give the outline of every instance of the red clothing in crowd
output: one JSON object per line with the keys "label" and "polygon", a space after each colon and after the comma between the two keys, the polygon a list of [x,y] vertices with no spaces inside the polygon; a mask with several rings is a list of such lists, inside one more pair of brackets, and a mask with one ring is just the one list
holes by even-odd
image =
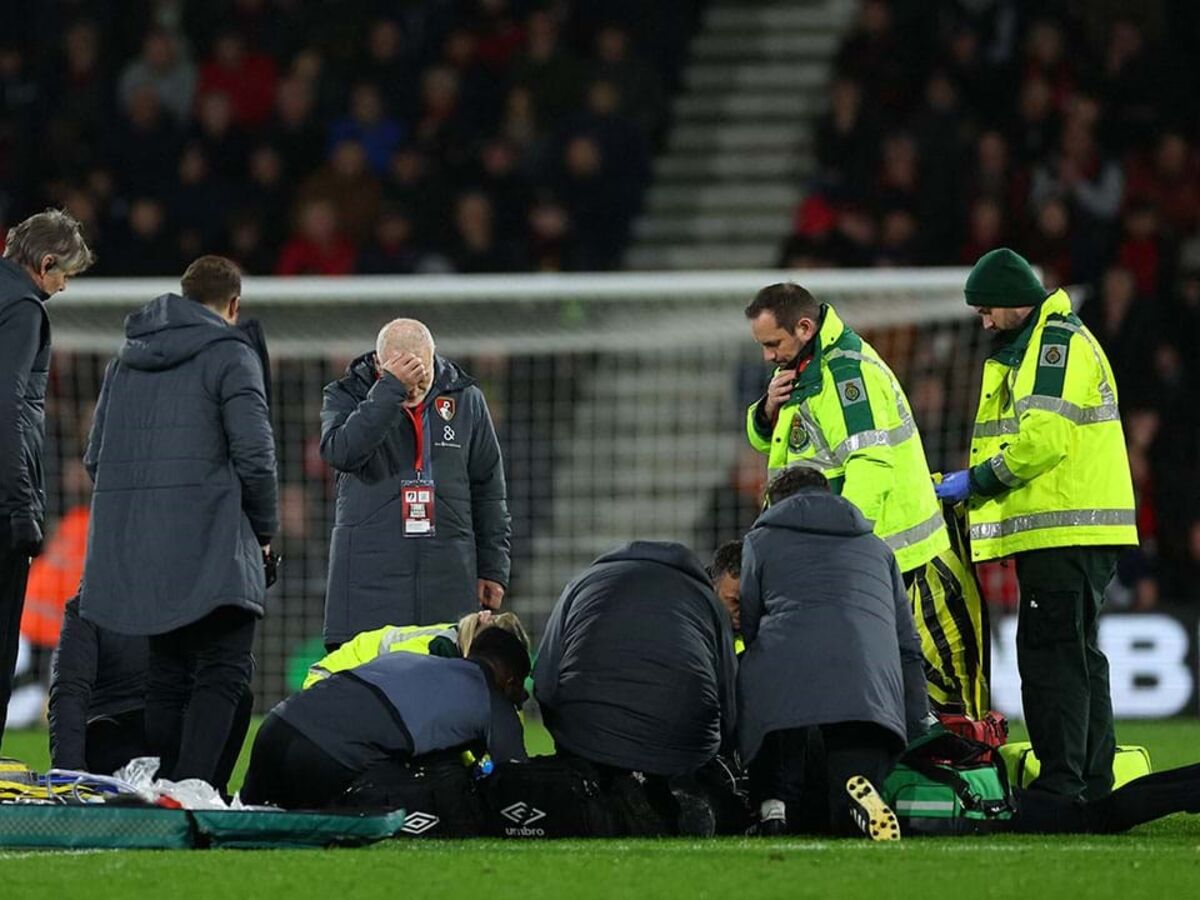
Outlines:
{"label": "red clothing in crowd", "polygon": [[230,98],[234,119],[239,125],[255,127],[264,124],[270,117],[274,108],[277,76],[276,64],[272,58],[262,53],[246,52],[236,68],[227,68],[213,59],[201,66],[196,94],[198,98],[208,93],[224,93]]}
{"label": "red clothing in crowd", "polygon": [[276,274],[285,276],[290,275],[347,275],[353,272],[356,255],[354,247],[345,237],[337,236],[329,244],[322,246],[306,238],[299,236],[292,239],[282,248],[276,269]]}

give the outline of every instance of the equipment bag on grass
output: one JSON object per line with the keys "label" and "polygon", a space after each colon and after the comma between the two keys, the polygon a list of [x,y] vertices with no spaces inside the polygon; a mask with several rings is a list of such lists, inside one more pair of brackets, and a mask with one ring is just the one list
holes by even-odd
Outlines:
{"label": "equipment bag on grass", "polygon": [[1002,829],[1004,823],[1013,816],[1014,808],[1005,766],[994,747],[936,728],[931,733],[910,744],[884,783],[882,794],[899,819],[902,834],[907,836],[980,834]]}
{"label": "equipment bag on grass", "polygon": [[[1031,742],[1015,742],[1002,747],[1000,751],[1006,765],[1009,779],[1012,785],[1022,788],[1028,788],[1040,774],[1040,763],[1033,751]],[[1152,770],[1149,752],[1145,747],[1130,745],[1117,747],[1113,762],[1114,790],[1137,778],[1150,774]]]}
{"label": "equipment bag on grass", "polygon": [[523,838],[552,838],[609,836],[615,833],[609,804],[602,792],[599,778],[594,768],[584,760],[567,756],[536,756],[525,762],[501,766],[482,783],[487,811],[489,833],[501,836]]}
{"label": "equipment bag on grass", "polygon": [[386,763],[364,773],[349,788],[338,805],[349,808],[381,811],[404,809],[407,815],[401,834],[407,836],[432,837],[464,837],[477,836],[483,833],[484,811],[481,799],[470,770],[454,754],[446,758],[428,762]]}

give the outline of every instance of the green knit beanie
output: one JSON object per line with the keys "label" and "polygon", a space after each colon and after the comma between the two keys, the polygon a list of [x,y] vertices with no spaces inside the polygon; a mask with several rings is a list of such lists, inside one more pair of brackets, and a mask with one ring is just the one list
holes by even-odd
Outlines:
{"label": "green knit beanie", "polygon": [[1016,308],[1037,306],[1049,295],[1026,259],[1009,248],[998,248],[983,255],[974,266],[966,281],[964,294],[968,305],[978,307]]}

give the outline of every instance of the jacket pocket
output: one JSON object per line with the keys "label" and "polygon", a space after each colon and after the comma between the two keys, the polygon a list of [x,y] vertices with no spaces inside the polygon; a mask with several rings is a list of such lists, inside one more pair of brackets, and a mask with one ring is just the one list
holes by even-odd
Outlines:
{"label": "jacket pocket", "polygon": [[1080,619],[1082,595],[1079,591],[1032,588],[1021,593],[1019,628],[1024,634],[1025,642],[1032,648],[1046,647],[1077,639],[1081,630]]}

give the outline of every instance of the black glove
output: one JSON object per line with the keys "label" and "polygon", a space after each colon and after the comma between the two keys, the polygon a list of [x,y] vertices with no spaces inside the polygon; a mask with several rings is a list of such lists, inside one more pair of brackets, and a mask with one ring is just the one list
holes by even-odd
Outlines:
{"label": "black glove", "polygon": [[282,559],[271,550],[263,549],[263,561],[266,587],[270,587],[277,581]]}
{"label": "black glove", "polygon": [[43,544],[43,532],[38,522],[33,517],[23,514],[12,514],[10,518],[10,539],[12,549],[22,556],[35,557],[41,555]]}

